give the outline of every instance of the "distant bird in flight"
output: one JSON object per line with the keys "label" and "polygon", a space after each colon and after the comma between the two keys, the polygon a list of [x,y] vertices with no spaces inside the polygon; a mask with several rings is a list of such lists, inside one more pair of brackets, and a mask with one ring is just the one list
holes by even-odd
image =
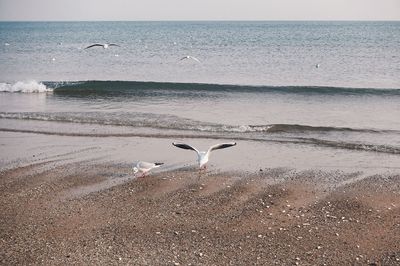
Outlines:
{"label": "distant bird in flight", "polygon": [[183,57],[179,60],[181,61],[187,59],[191,59],[200,63],[201,61],[198,59],[192,56],[188,55],[188,56]]}
{"label": "distant bird in flight", "polygon": [[135,163],[133,167],[134,174],[136,175],[136,173],[140,172],[142,175],[139,177],[143,177],[152,169],[157,168],[164,164],[165,163],[152,163],[141,161],[139,161]]}
{"label": "distant bird in flight", "polygon": [[222,149],[234,146],[238,143],[235,142],[231,142],[229,143],[225,143],[217,144],[212,146],[206,151],[200,151],[193,147],[187,144],[181,143],[171,143],[175,146],[182,149],[192,150],[196,152],[198,157],[197,160],[200,170],[204,165],[204,169],[206,168],[206,164],[209,160],[210,153],[215,150]]}
{"label": "distant bird in flight", "polygon": [[109,48],[111,46],[116,46],[120,47],[119,45],[112,43],[107,43],[103,44],[95,43],[97,44],[93,44],[86,47],[83,49],[88,49],[90,48],[99,46],[100,48],[100,46],[104,48],[105,49]]}

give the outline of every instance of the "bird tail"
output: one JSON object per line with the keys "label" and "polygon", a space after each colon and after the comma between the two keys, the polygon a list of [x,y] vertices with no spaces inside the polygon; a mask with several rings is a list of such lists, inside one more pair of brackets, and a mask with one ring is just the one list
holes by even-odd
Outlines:
{"label": "bird tail", "polygon": [[164,164],[165,163],[157,162],[155,164],[156,166],[160,166]]}

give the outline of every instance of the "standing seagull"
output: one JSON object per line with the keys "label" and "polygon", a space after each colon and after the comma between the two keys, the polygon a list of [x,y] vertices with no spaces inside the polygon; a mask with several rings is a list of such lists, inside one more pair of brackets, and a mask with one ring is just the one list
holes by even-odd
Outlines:
{"label": "standing seagull", "polygon": [[135,163],[133,167],[134,174],[136,175],[136,173],[140,172],[143,174],[139,177],[144,177],[148,171],[149,172],[151,169],[156,168],[157,168],[164,164],[165,163],[152,163],[141,161],[139,161]]}
{"label": "standing seagull", "polygon": [[118,45],[113,43],[109,43],[101,44],[98,43],[90,45],[83,49],[88,49],[93,47],[100,46],[104,48],[105,49],[109,48],[111,46],[116,46],[121,47]]}
{"label": "standing seagull", "polygon": [[188,55],[188,56],[183,57],[179,60],[181,61],[187,59],[191,59],[200,63],[200,60],[192,56]]}
{"label": "standing seagull", "polygon": [[181,143],[171,143],[175,146],[179,148],[184,149],[192,150],[196,152],[198,157],[197,160],[200,169],[204,166],[205,169],[206,167],[206,163],[208,162],[211,151],[221,149],[227,148],[233,146],[234,146],[238,143],[235,142],[231,142],[229,143],[225,143],[217,144],[212,146],[206,151],[200,151],[193,147],[187,144]]}

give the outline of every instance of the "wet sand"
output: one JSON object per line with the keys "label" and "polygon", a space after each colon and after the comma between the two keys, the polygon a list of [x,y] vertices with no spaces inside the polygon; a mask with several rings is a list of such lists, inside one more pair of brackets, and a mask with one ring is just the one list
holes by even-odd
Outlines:
{"label": "wet sand", "polygon": [[400,175],[373,175],[361,178],[358,173],[307,171],[298,172],[282,168],[262,169],[254,173],[208,171],[200,176],[196,169],[188,167],[173,171],[156,172],[144,178],[133,178],[129,164],[87,162],[83,161],[60,164],[55,159],[44,162],[34,162],[10,169],[2,170],[0,176],[0,261],[2,265],[30,264],[59,265],[71,264],[86,265],[90,264],[117,265],[292,265],[400,265]]}

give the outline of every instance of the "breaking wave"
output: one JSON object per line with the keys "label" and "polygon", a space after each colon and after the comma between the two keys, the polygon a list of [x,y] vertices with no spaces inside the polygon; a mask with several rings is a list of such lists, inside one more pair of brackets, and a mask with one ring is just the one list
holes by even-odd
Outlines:
{"label": "breaking wave", "polygon": [[147,91],[173,91],[186,92],[218,91],[229,92],[256,92],[288,94],[323,95],[357,95],[400,96],[400,89],[363,88],[330,87],[326,86],[258,86],[236,85],[213,84],[199,83],[184,83],[162,82],[128,81],[76,81],[74,82],[45,82],[45,84],[55,89],[54,93],[69,96],[101,95],[110,96],[121,96],[134,95],[140,93],[144,93]]}
{"label": "breaking wave", "polygon": [[32,81],[18,81],[14,83],[0,83],[0,92],[13,92],[30,93],[53,92],[59,95],[77,97],[82,97],[90,95],[105,96],[129,96],[142,95],[148,93],[153,93],[170,91],[171,93],[177,92],[184,96],[184,92],[191,93],[197,93],[214,91],[217,92],[252,92],[265,93],[288,94],[313,95],[355,95],[400,96],[400,89],[364,88],[331,87],[325,86],[259,86],[218,84],[196,83],[153,82],[147,81],[103,81],[95,80],[93,81],[46,81],[42,82]]}
{"label": "breaking wave", "polygon": [[46,121],[101,125],[139,127],[143,127],[159,129],[185,130],[207,132],[234,133],[266,133],[270,134],[299,133],[315,133],[344,132],[375,133],[380,133],[387,132],[400,133],[394,130],[381,130],[357,128],[339,127],[317,126],[293,124],[246,125],[230,125],[198,121],[173,115],[147,113],[133,112],[128,113],[122,112],[111,112],[107,113],[93,112],[87,112],[83,113],[77,112],[54,112],[50,113],[42,112],[0,112],[0,118],[6,119],[29,120]]}
{"label": "breaking wave", "polygon": [[21,93],[40,93],[49,92],[53,91],[53,89],[48,87],[44,84],[40,82],[34,81],[19,81],[17,82],[12,84],[8,83],[0,83],[0,92]]}

